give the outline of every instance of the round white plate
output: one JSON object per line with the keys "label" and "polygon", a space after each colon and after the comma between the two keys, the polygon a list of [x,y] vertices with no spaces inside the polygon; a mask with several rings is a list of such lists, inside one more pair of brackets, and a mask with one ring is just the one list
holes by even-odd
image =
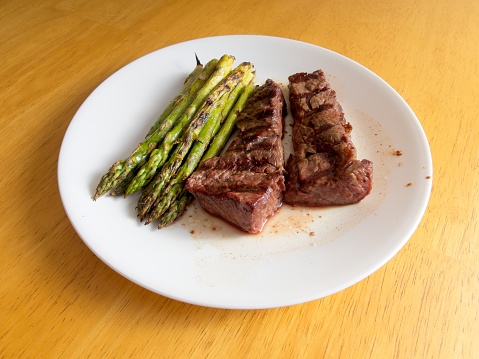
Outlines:
{"label": "round white plate", "polygon": [[[377,270],[399,251],[416,229],[425,211],[432,187],[432,160],[426,136],[416,116],[403,99],[384,81],[366,68],[341,55],[314,45],[287,39],[263,36],[238,35],[206,38],[185,42],[161,49],[136,60],[110,76],[87,98],[74,117],[65,135],[59,156],[58,175],[60,193],[67,214],[76,231],[89,248],[110,267],[137,284],[162,295],[193,304],[223,308],[268,308],[298,304],[330,295],[356,283]],[[269,78],[283,84],[286,97],[288,76],[297,72],[310,72],[320,68],[325,72],[353,128],[352,136],[360,159],[365,158],[374,161],[374,186],[371,194],[359,204],[341,207],[319,209],[283,207],[266,225],[261,235],[248,235],[207,214],[194,201],[182,218],[171,227],[159,230],[153,225],[145,226],[137,219],[135,210],[137,194],[125,199],[106,195],[94,202],[91,198],[100,178],[116,160],[127,157],[142,139],[158,115],[181,88],[183,80],[195,66],[195,52],[203,62],[228,54],[235,56],[236,62],[249,61],[255,65],[257,85]],[[290,134],[284,136],[286,151],[290,150]]]}

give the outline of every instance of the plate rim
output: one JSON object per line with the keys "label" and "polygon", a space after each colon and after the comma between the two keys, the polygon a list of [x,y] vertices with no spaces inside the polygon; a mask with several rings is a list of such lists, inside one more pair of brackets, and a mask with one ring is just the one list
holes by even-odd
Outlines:
{"label": "plate rim", "polygon": [[[425,133],[419,120],[409,105],[399,93],[383,79],[363,65],[345,56],[334,51],[317,45],[294,39],[263,35],[246,35],[236,34],[215,36],[187,40],[161,48],[135,59],[111,74],[94,89],[81,105],[70,122],[64,136],[58,158],[57,176],[61,200],[71,224],[81,239],[94,254],[108,266],[127,279],[151,291],[173,299],[192,304],[216,308],[235,309],[258,309],[280,307],[303,303],[331,295],[347,288],[357,283],[375,272],[394,257],[409,240],[417,229],[424,215],[428,205],[431,193],[433,169],[431,150]],[[296,302],[284,303],[279,302],[271,305],[264,303],[257,305],[250,303],[243,305],[234,305],[208,302],[204,300],[197,300],[173,293],[165,293],[142,282],[112,265],[81,233],[82,229],[78,225],[70,210],[70,206],[65,199],[65,183],[62,183],[64,146],[71,127],[77,115],[87,101],[94,95],[96,90],[106,83],[114,76],[123,71],[132,64],[155,53],[178,46],[183,46],[200,41],[214,41],[218,39],[229,39],[231,38],[250,38],[279,41],[285,41],[297,43],[325,51],[334,56],[338,56],[360,67],[385,85],[394,93],[396,97],[409,112],[422,137],[427,148],[428,165],[431,178],[429,190],[425,192],[421,205],[417,209],[419,214],[411,225],[407,234],[401,242],[397,244],[395,249],[391,251],[389,256],[384,258],[358,279],[351,279],[348,284],[339,286],[331,290],[329,294],[318,297],[313,294],[303,297]]]}

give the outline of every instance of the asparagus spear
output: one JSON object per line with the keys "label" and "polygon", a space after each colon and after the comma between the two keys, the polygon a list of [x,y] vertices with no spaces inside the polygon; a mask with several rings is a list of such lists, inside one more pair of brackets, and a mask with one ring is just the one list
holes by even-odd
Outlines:
{"label": "asparagus spear", "polygon": [[217,134],[214,138],[206,153],[202,158],[200,164],[208,159],[217,155],[221,152],[236,126],[236,121],[238,117],[239,113],[241,113],[244,108],[246,102],[249,97],[253,91],[255,87],[254,83],[252,78],[250,83],[246,86],[243,92],[235,105],[235,106]]}
{"label": "asparagus spear", "polygon": [[178,200],[173,203],[159,220],[158,228],[163,228],[168,226],[174,222],[177,219],[182,216],[188,204],[193,198],[191,194],[183,187],[183,189],[179,196]]}
{"label": "asparagus spear", "polygon": [[[172,103],[175,106],[168,116],[161,121],[159,120],[154,124],[146,138],[147,141],[151,135],[157,136],[159,144],[168,134],[168,132],[178,120],[182,116],[181,118],[185,118],[184,114],[187,109],[191,109],[191,104],[198,92],[204,85],[213,72],[218,63],[218,60],[214,59],[206,64],[204,68],[187,90],[186,94],[177,96]],[[130,183],[135,177],[137,173],[137,169],[144,166],[151,154],[147,154],[143,159],[136,158],[138,161],[135,170],[129,171],[125,176],[125,173],[120,174],[116,184],[110,194],[114,196],[121,195],[125,195]],[[194,78],[195,74],[190,74],[190,79]],[[159,135],[155,132],[162,131]],[[190,118],[190,116],[186,116],[186,120]],[[127,159],[122,162],[126,163]],[[154,153],[155,149],[151,152]]]}
{"label": "asparagus spear", "polygon": [[[183,134],[186,130],[188,125],[191,121],[190,117],[183,116],[174,127],[171,131],[167,133],[163,140],[156,149],[153,150],[148,160],[140,169],[129,185],[125,192],[125,196],[129,195],[140,190],[147,185],[161,167],[168,159],[169,155],[177,141]],[[208,96],[207,101],[215,102],[222,94],[219,90],[216,92],[211,92]]]}
{"label": "asparagus spear", "polygon": [[123,196],[129,184],[136,174],[137,173],[133,171],[129,171],[131,172],[119,183],[111,190],[110,195],[113,196]]}
{"label": "asparagus spear", "polygon": [[[180,141],[172,154],[155,177],[155,178],[147,187],[142,194],[138,203],[138,211],[140,217],[144,217],[146,213],[159,195],[172,176],[174,176],[188,153],[191,147],[205,125],[211,126],[217,116],[221,114],[233,90],[239,83],[243,82],[245,77],[252,71],[252,64],[248,63],[242,63],[216,87],[208,97],[204,104],[186,130]],[[210,99],[218,99],[211,102]]]}
{"label": "asparagus spear", "polygon": [[[203,71],[203,66],[195,54],[197,64],[195,68],[188,76],[184,81],[184,85],[182,89],[179,93],[168,105],[148,132],[146,138],[147,138],[153,134],[163,122],[171,113],[178,106],[183,103],[188,103],[188,93],[190,93],[193,84],[198,78]],[[216,64],[216,60],[213,60],[212,64]]]}
{"label": "asparagus spear", "polygon": [[[118,187],[120,189],[112,191],[114,196],[124,192],[126,186],[125,181],[129,182],[132,178],[131,173],[136,167],[140,166],[145,162],[149,152],[156,147],[156,143],[161,140],[164,134],[181,115],[194,99],[198,91],[212,74],[219,60],[213,59],[203,68],[201,72],[189,86],[186,90],[185,95],[172,101],[174,105],[173,109],[167,108],[153,126],[146,137],[146,140],[139,144],[129,158],[123,160],[117,161],[101,179],[97,187],[96,192],[93,198],[95,200],[113,188]],[[186,82],[195,77],[198,66],[196,66],[194,71],[190,75]]]}
{"label": "asparagus spear", "polygon": [[192,84],[192,88],[196,88],[201,85],[198,92],[192,94],[193,99],[185,111],[179,111],[180,106],[177,106],[155,131],[142,142],[138,146],[127,159],[116,162],[101,179],[97,187],[96,192],[93,198],[95,200],[122,182],[127,177],[129,173],[145,163],[149,155],[175,124],[178,120],[184,122],[192,118],[211,90],[228,74],[232,67],[235,58],[225,54],[215,65],[215,60],[210,61],[205,67],[204,71],[212,71],[211,75],[205,80],[206,76],[199,76],[196,81]]}
{"label": "asparagus spear", "polygon": [[[166,188],[155,202],[146,222],[149,223],[153,220],[165,215],[170,211],[169,207],[177,207],[178,197],[180,193],[179,189],[184,188],[187,179],[199,165],[203,161],[218,154],[224,147],[234,128],[238,114],[242,111],[247,100],[254,88],[253,79],[255,74],[251,73],[244,81],[246,85],[238,86],[238,92],[242,92],[224,122],[217,122],[213,131],[204,131],[208,128],[205,126],[190,151],[187,158],[175,176],[171,180]],[[165,227],[162,218],[159,228]],[[176,208],[175,212],[179,212],[179,208]],[[205,152],[209,145],[209,151]],[[178,213],[178,217],[182,214],[183,213]]]}

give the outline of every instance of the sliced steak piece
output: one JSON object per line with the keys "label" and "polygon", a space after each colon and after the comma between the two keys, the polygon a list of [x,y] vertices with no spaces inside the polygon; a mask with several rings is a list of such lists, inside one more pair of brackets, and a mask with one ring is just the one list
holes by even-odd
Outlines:
{"label": "sliced steak piece", "polygon": [[312,73],[297,73],[289,77],[290,106],[294,121],[293,126],[293,144],[294,154],[290,155],[287,162],[286,189],[283,202],[299,206],[314,206],[345,205],[359,202],[370,193],[372,186],[373,163],[368,160],[359,161],[356,157],[356,150],[351,140],[351,125],[346,122],[342,108],[337,100],[335,91],[329,85],[322,70],[318,70]]}
{"label": "sliced steak piece", "polygon": [[186,187],[195,197],[203,208],[212,214],[221,218],[248,233],[259,233],[268,219],[277,212],[278,208],[282,205],[282,193],[285,189],[284,180],[284,151],[281,141],[283,134],[283,121],[286,114],[285,103],[282,91],[278,84],[268,79],[264,85],[257,87],[251,95],[237,121],[239,132],[225,152],[220,156],[214,157],[204,162],[188,179]]}

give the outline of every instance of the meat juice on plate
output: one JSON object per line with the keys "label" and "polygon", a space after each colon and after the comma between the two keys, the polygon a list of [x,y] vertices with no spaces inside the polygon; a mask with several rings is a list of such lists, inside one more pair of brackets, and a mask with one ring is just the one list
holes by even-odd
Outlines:
{"label": "meat juice on plate", "polygon": [[[261,233],[253,235],[247,234],[218,218],[211,215],[203,210],[196,201],[191,204],[179,224],[186,229],[201,248],[205,245],[210,245],[222,251],[223,255],[230,256],[244,256],[258,259],[277,254],[284,254],[327,244],[335,240],[375,211],[387,193],[387,181],[391,168],[391,161],[395,161],[393,166],[397,166],[398,157],[393,155],[392,145],[386,133],[382,131],[381,123],[362,111],[353,109],[345,109],[346,117],[352,124],[354,130],[352,136],[360,156],[371,159],[374,163],[375,169],[374,185],[371,194],[358,204],[343,206],[319,207],[294,207],[284,203],[277,213],[267,221]],[[283,140],[286,158],[291,151],[292,116],[288,114],[285,120],[285,132]]]}

